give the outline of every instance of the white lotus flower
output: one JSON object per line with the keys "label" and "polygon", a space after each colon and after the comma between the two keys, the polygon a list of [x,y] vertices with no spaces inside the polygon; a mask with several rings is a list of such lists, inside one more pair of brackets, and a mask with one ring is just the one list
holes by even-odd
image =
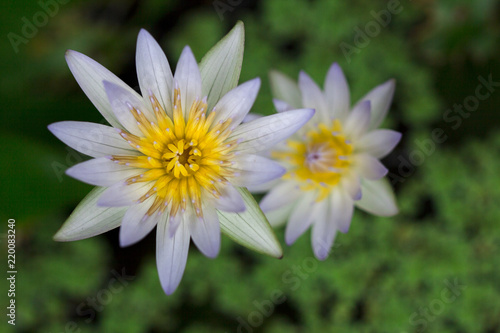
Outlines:
{"label": "white lotus flower", "polygon": [[261,210],[244,187],[259,184],[281,176],[285,171],[278,163],[254,154],[288,137],[312,117],[314,110],[296,110],[239,125],[253,104],[260,86],[260,79],[251,80],[236,87],[240,72],[243,54],[244,27],[241,22],[204,57],[199,67],[189,47],[184,48],[173,76],[166,57],[157,42],[144,30],[139,33],[136,54],[137,71],[142,97],[109,71],[91,59],[75,51],[68,51],[66,57],[69,67],[82,89],[100,112],[113,127],[90,123],[69,121],[52,124],[48,127],[54,135],[71,147],[94,158],[67,169],[67,174],[86,183],[99,186],[86,197],[54,237],[57,241],[68,241],[90,237],[120,226],[120,246],[127,246],[142,240],[157,224],[157,263],[161,284],[167,294],[174,292],[180,282],[185,266],[191,237],[202,253],[208,257],[217,257],[220,246],[220,229],[238,242],[250,248],[275,257],[282,257],[281,248]]}
{"label": "white lotus flower", "polygon": [[311,121],[284,143],[276,146],[271,152],[271,157],[281,162],[287,169],[287,173],[280,179],[264,185],[250,188],[255,191],[271,189],[259,204],[274,227],[288,222],[285,233],[286,243],[290,245],[312,225],[312,246],[316,257],[322,261],[326,258],[334,241],[337,230],[345,233],[349,229],[354,206],[373,214],[383,216],[391,216],[398,212],[393,193],[386,180],[382,179],[388,171],[378,160],[390,152],[400,140],[401,134],[392,130],[376,129],[385,117],[392,100],[395,82],[391,80],[375,88],[351,108],[349,88],[341,68],[333,63],[326,77],[324,91],[304,72],[300,73],[298,85],[292,80],[279,72],[271,72],[271,83],[275,98],[274,103],[278,111],[285,114],[295,107],[308,107],[316,109],[316,114]]}

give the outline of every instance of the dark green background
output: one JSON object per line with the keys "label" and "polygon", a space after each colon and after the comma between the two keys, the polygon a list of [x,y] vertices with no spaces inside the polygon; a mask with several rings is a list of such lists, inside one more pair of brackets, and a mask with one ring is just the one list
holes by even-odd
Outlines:
{"label": "dark green background", "polygon": [[[2,1],[1,6],[0,33],[1,110],[0,119],[1,160],[0,165],[1,192],[0,196],[2,265],[6,269],[6,234],[8,217],[17,219],[17,332],[461,332],[500,332],[500,231],[498,227],[500,194],[500,139],[499,122],[500,86],[465,117],[447,110],[472,99],[481,76],[499,82],[500,3],[495,0],[400,1],[400,12],[391,16],[390,23],[346,59],[339,45],[355,45],[356,34],[376,22],[372,13],[387,10],[388,2],[367,0],[345,1],[312,0],[210,1],[79,1],[57,2],[59,8],[31,38],[13,48],[8,33],[23,36],[24,17],[29,22],[44,9],[38,1]],[[170,297],[164,295],[157,277],[154,254],[154,232],[137,245],[123,249],[118,246],[116,230],[94,238],[71,243],[55,243],[51,237],[91,187],[64,176],[63,170],[85,158],[66,147],[48,132],[47,124],[65,120],[103,121],[76,83],[64,60],[65,49],[73,49],[90,56],[124,79],[131,87],[137,87],[134,59],[136,38],[140,28],[146,28],[159,42],[174,65],[184,45],[189,44],[198,60],[240,19],[246,26],[246,47],[240,82],[259,76],[264,85],[252,111],[264,114],[274,113],[267,74],[272,67],[295,77],[302,68],[321,84],[328,68],[335,60],[345,69],[354,101],[373,87],[391,78],[398,80],[394,100],[385,126],[403,132],[403,141],[383,162],[389,167],[401,212],[393,218],[380,218],[356,211],[349,234],[338,236],[333,253],[324,263],[313,259],[308,232],[291,247],[284,246],[284,260],[277,260],[253,253],[223,237],[221,254],[213,261],[202,256],[193,246],[190,252],[185,275],[178,290]],[[123,285],[109,285],[115,274],[123,271],[134,278]],[[447,140],[431,143],[432,131],[441,128]],[[1,309],[7,306],[5,279],[1,279]],[[2,310],[0,331],[11,329]],[[231,9],[219,14],[213,4],[227,4]],[[283,228],[276,231],[283,245]],[[93,297],[99,301],[94,309],[90,303]],[[462,286],[449,289],[454,282]]]}

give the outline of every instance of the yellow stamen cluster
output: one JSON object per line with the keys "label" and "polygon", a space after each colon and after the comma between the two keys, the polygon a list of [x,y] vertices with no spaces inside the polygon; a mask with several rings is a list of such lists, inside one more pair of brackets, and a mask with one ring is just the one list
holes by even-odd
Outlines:
{"label": "yellow stamen cluster", "polygon": [[114,155],[110,158],[117,163],[128,166],[143,169],[144,171],[126,180],[126,185],[141,182],[154,182],[148,192],[140,198],[138,202],[143,202],[149,198],[155,196],[154,200],[147,213],[149,216],[156,212],[163,213],[170,205],[170,216],[174,217],[178,212],[186,210],[187,204],[191,203],[198,217],[202,217],[202,196],[207,194],[217,198],[221,195],[220,186],[227,183],[227,177],[232,174],[231,167],[236,141],[225,142],[231,132],[230,125],[231,119],[214,123],[216,113],[214,108],[207,116],[207,106],[206,99],[194,101],[186,118],[183,116],[180,91],[177,87],[174,91],[173,117],[169,117],[154,95],[150,94],[150,101],[157,121],[148,119],[141,111],[131,105],[127,104],[143,136],[136,136],[124,130],[119,131],[121,136],[135,149],[143,154],[139,156],[120,156]]}
{"label": "yellow stamen cluster", "polygon": [[319,190],[319,195],[317,201],[324,199],[330,192],[331,188],[339,183],[343,174],[351,164],[350,157],[353,151],[352,145],[343,133],[341,124],[338,120],[334,120],[330,127],[322,123],[316,128],[306,133],[304,140],[300,141],[296,140],[291,140],[287,141],[287,150],[274,152],[271,157],[288,162],[291,166],[283,179],[292,179],[299,182],[302,190]]}

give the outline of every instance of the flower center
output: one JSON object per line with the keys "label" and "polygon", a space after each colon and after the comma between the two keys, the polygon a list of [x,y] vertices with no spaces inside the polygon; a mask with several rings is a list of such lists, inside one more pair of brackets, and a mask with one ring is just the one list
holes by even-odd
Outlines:
{"label": "flower center", "polygon": [[216,116],[215,107],[207,116],[207,107],[206,98],[194,101],[186,118],[182,112],[180,91],[177,87],[174,92],[173,113],[172,118],[167,114],[154,95],[149,96],[156,119],[150,120],[137,108],[128,104],[130,111],[134,117],[141,132],[141,136],[134,135],[124,130],[119,130],[120,134],[132,147],[140,152],[140,156],[120,156],[114,155],[110,158],[116,163],[138,169],[138,174],[125,180],[127,185],[143,182],[149,182],[151,186],[138,202],[143,202],[151,198],[152,204],[147,214],[151,215],[156,212],[162,213],[170,205],[170,214],[173,218],[179,210],[185,211],[189,203],[199,217],[203,217],[202,206],[202,196],[208,195],[217,198],[221,195],[221,186],[227,183],[227,177],[232,175],[231,160],[234,156],[233,150],[238,145],[236,141],[226,141],[231,132],[230,126],[231,118],[214,124]]}
{"label": "flower center", "polygon": [[311,190],[318,189],[320,193],[318,200],[322,199],[328,195],[332,187],[336,186],[344,173],[349,167],[351,163],[350,158],[353,151],[352,144],[346,138],[342,130],[341,124],[338,120],[334,120],[330,126],[323,124],[319,124],[317,128],[309,131],[301,141],[292,139],[287,141],[287,147],[284,151],[273,152],[272,157],[286,162],[289,166],[288,171],[283,178],[296,180],[300,185],[302,190]]}

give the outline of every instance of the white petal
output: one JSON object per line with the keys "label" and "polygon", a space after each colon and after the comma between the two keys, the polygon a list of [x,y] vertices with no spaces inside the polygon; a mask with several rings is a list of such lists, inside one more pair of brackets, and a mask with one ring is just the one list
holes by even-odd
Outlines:
{"label": "white petal", "polygon": [[230,139],[237,139],[241,142],[238,145],[237,150],[248,154],[268,149],[280,141],[285,139],[302,127],[314,114],[314,110],[310,109],[299,109],[272,115],[243,124],[237,127],[230,136]]}
{"label": "white petal", "polygon": [[198,218],[193,213],[188,222],[191,236],[198,249],[206,256],[210,258],[216,258],[220,249],[220,230],[219,221],[216,210],[210,205],[204,205],[202,206],[203,214],[203,218]]}
{"label": "white petal", "polygon": [[387,174],[388,170],[379,160],[368,154],[358,154],[354,156],[354,163],[356,169],[362,177],[371,180],[375,180],[379,179],[383,177]]}
{"label": "white petal", "polygon": [[203,96],[208,96],[208,108],[210,109],[215,105],[218,100],[230,90],[237,86],[240,74],[242,64],[244,47],[244,26],[242,22],[238,21],[234,28],[205,55],[202,60],[199,66],[201,75]]}
{"label": "white petal", "polygon": [[330,68],[325,79],[324,89],[325,91],[326,99],[329,110],[330,117],[338,119],[343,122],[347,117],[350,106],[350,93],[348,84],[342,70],[338,64],[334,63]]}
{"label": "white petal", "polygon": [[349,195],[353,200],[360,200],[362,195],[360,178],[357,172],[349,172],[351,173],[346,173],[342,175],[341,183],[342,187]]}
{"label": "white petal", "polygon": [[235,213],[244,212],[246,208],[245,203],[242,198],[238,191],[230,184],[226,184],[219,187],[219,189],[221,196],[213,201],[214,206],[218,209],[227,212],[233,212]]}
{"label": "white petal", "polygon": [[100,64],[88,57],[76,51],[68,50],[66,53],[66,60],[71,71],[80,86],[87,96],[98,110],[111,125],[118,128],[122,128],[120,124],[113,112],[103,85],[103,81],[108,81],[120,86],[131,94],[135,95],[137,99],[142,97],[120,79]]}
{"label": "white petal", "polygon": [[263,211],[266,212],[274,210],[291,203],[298,199],[302,193],[298,186],[295,182],[289,181],[284,181],[272,188],[268,194],[264,196],[260,202],[260,206]]}
{"label": "white petal", "polygon": [[290,105],[294,108],[299,108],[303,107],[302,103],[301,92],[296,82],[287,76],[280,72],[272,70],[269,74],[270,83],[273,96],[274,97],[285,102]]}
{"label": "white petal", "polygon": [[234,163],[231,168],[234,173],[230,180],[232,185],[244,187],[262,184],[282,176],[286,173],[286,169],[276,162],[267,158],[258,155],[248,154],[244,154],[242,155],[238,155],[233,159]]}
{"label": "white petal", "polygon": [[329,214],[331,221],[336,227],[339,230],[344,233],[348,232],[351,222],[353,213],[354,203],[352,199],[348,194],[348,193],[340,189],[332,192],[330,196],[330,210]]}
{"label": "white petal", "polygon": [[288,111],[293,109],[293,107],[287,103],[281,100],[274,98],[273,101],[273,103],[277,112],[283,112]]}
{"label": "white petal", "polygon": [[317,259],[321,260],[325,260],[329,254],[335,238],[336,234],[336,226],[330,215],[328,200],[324,200],[326,206],[318,212],[318,215],[314,222],[312,226],[311,238],[313,250],[315,255]]}
{"label": "white petal", "polygon": [[395,88],[395,80],[392,79],[378,86],[373,89],[358,102],[358,104],[364,101],[369,100],[371,103],[371,120],[370,129],[376,128],[381,124],[385,117],[391,104]]}
{"label": "white petal", "polygon": [[280,183],[281,183],[281,179],[274,179],[272,181],[258,185],[256,185],[246,186],[248,190],[252,193],[262,193],[267,192]]}
{"label": "white petal", "polygon": [[328,112],[328,108],[326,102],[324,94],[315,82],[305,72],[301,71],[299,75],[299,87],[301,91],[302,97],[302,103],[303,107],[315,109],[316,111],[316,117],[320,119],[321,121],[326,122],[330,119]]}
{"label": "white petal", "polygon": [[356,139],[362,135],[367,131],[370,124],[371,113],[370,108],[370,101],[366,101],[356,105],[347,118],[344,125],[344,131],[348,137],[352,139]]}
{"label": "white petal", "polygon": [[112,155],[130,155],[135,156],[141,154],[136,150],[132,149],[130,145],[121,137],[115,128],[95,123],[70,121],[64,121],[51,124],[47,127],[56,137],[67,145],[79,152],[92,157],[102,157]]}
{"label": "white petal", "polygon": [[231,118],[231,123],[230,128],[234,128],[239,125],[250,110],[254,102],[260,87],[260,79],[258,78],[246,82],[233,89],[224,95],[216,105],[215,108],[216,115],[213,123],[216,124],[220,121],[224,121],[229,118]]}
{"label": "white petal", "polygon": [[147,212],[150,208],[153,202],[152,198],[141,203],[130,207],[123,218],[119,234],[120,247],[124,247],[129,246],[138,242],[144,238],[157,224],[159,220],[166,217],[156,213],[151,216],[147,215]]}
{"label": "white petal", "polygon": [[103,186],[110,186],[126,179],[140,174],[142,169],[132,168],[115,163],[107,157],[102,157],[100,158],[92,159],[78,164],[66,170],[66,174],[76,179],[92,185]]}
{"label": "white petal", "polygon": [[264,117],[264,116],[259,114],[253,113],[248,113],[244,118],[242,121],[242,123],[250,122],[251,121]]}
{"label": "white petal", "polygon": [[158,224],[157,232],[156,251],[156,259],[159,276],[162,287],[167,295],[172,294],[178,286],[182,278],[185,269],[190,241],[190,236],[187,224],[182,222],[175,234],[171,238],[169,235],[167,230],[168,230],[167,220],[161,220]]}
{"label": "white petal", "polygon": [[361,200],[355,202],[357,207],[370,213],[380,216],[391,216],[397,214],[398,210],[393,191],[386,178],[374,181],[366,180],[362,181],[362,192],[363,194]]}
{"label": "white petal", "polygon": [[289,245],[293,244],[299,236],[300,236],[308,229],[312,222],[322,209],[326,209],[326,205],[325,200],[315,204],[316,197],[316,193],[312,191],[309,191],[299,199],[292,212],[285,231],[285,240],[288,246]]}
{"label": "white petal", "polygon": [[402,134],[398,132],[392,130],[382,129],[377,129],[379,130],[374,130],[364,135],[356,142],[356,146],[360,151],[365,152],[370,154],[376,158],[381,158],[385,156],[392,151],[394,147],[398,144],[401,138]]}
{"label": "white petal", "polygon": [[192,105],[196,98],[201,98],[202,90],[200,72],[195,58],[189,46],[185,46],[177,64],[174,77],[177,82],[180,89],[182,111],[186,120]]}
{"label": "white petal", "polygon": [[272,211],[266,212],[266,216],[270,224],[273,228],[276,228],[281,226],[285,224],[288,220],[295,205],[293,204],[294,203],[287,205]]}
{"label": "white petal", "polygon": [[268,222],[252,196],[245,188],[237,188],[238,191],[242,197],[246,206],[246,210],[242,213],[230,213],[218,211],[221,230],[229,237],[238,243],[260,253],[272,256],[280,259],[283,255],[281,247]]}
{"label": "white petal", "polygon": [[141,97],[137,98],[134,94],[130,94],[127,90],[116,84],[104,80],[103,84],[110,102],[113,112],[124,128],[131,133],[138,136],[144,136],[139,128],[136,120],[131,111],[133,107],[143,113],[149,121],[152,121],[151,115],[145,111],[149,108],[144,103],[144,101]]}
{"label": "white petal", "polygon": [[127,208],[121,207],[101,207],[97,206],[97,200],[106,188],[96,187],[82,200],[55,235],[53,240],[60,241],[73,241],[92,237],[108,231],[119,226]]}
{"label": "white petal", "polygon": [[159,45],[153,37],[145,30],[141,29],[137,40],[136,59],[137,73],[142,95],[145,99],[149,97],[151,92],[154,94],[168,115],[172,116],[172,106],[173,76],[167,58]]}
{"label": "white petal", "polygon": [[178,213],[174,216],[169,216],[169,218],[168,233],[169,237],[173,237],[175,234],[178,228],[184,220],[184,217],[187,215],[186,212],[181,212],[183,213]]}
{"label": "white petal", "polygon": [[98,201],[99,206],[115,207],[124,206],[128,206],[136,204],[138,200],[150,190],[154,183],[154,181],[149,182],[141,182],[135,183],[128,185],[122,182],[115,184],[107,188],[101,196]]}

